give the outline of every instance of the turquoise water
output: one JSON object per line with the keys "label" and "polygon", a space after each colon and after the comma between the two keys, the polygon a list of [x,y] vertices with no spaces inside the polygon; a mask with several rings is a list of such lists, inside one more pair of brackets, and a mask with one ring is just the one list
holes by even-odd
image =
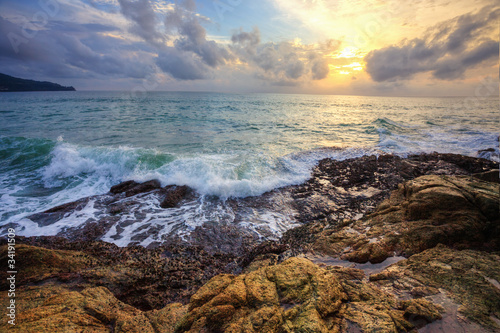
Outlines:
{"label": "turquoise water", "polygon": [[425,152],[450,152],[476,156],[478,150],[493,147],[497,149],[497,154],[486,156],[498,160],[498,98],[480,100],[472,107],[461,98],[409,98],[256,94],[180,93],[150,93],[134,98],[125,92],[44,92],[40,93],[0,93],[0,223],[15,222],[30,214],[83,197],[107,192],[112,185],[130,179],[141,181],[157,178],[164,184],[190,185],[203,195],[213,195],[221,198],[257,195],[276,188],[305,181],[316,162],[325,157],[343,159],[367,154]]}

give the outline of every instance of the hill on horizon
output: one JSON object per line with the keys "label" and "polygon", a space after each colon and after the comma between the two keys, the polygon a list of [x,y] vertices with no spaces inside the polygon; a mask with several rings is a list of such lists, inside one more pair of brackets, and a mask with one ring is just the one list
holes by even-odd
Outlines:
{"label": "hill on horizon", "polygon": [[60,84],[44,81],[38,81],[18,78],[4,74],[0,73],[0,92],[15,92],[38,91],[76,91],[75,87],[69,86],[69,87],[58,85]]}

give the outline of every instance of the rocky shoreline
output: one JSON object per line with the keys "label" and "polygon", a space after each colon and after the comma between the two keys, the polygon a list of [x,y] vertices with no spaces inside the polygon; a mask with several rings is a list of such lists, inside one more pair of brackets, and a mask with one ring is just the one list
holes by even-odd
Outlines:
{"label": "rocky shoreline", "polygon": [[[178,207],[198,194],[184,186],[162,186],[155,180],[144,183],[125,182],[111,188],[107,195],[83,199],[31,216],[31,220],[41,225],[55,223],[65,215],[83,209],[91,199],[106,213],[103,218],[66,231],[64,235],[16,238],[16,254],[20,265],[16,283],[18,304],[15,330],[22,332],[65,332],[69,331],[116,332],[414,332],[500,332],[500,236],[498,162],[452,154],[433,153],[400,157],[392,155],[369,156],[343,161],[321,160],[306,183],[275,190],[256,197],[228,200],[235,213],[235,220],[245,218],[241,212],[266,206],[285,209],[301,225],[285,232],[279,240],[264,240],[255,233],[233,224],[206,223],[184,237],[172,237],[145,247],[132,244],[124,248],[98,240],[117,222],[120,215],[133,213],[138,205],[135,197],[148,195],[155,198],[163,209]],[[6,272],[0,272],[1,306],[8,303]],[[6,263],[8,250],[2,245],[0,256]],[[5,320],[0,328],[9,327]]]}

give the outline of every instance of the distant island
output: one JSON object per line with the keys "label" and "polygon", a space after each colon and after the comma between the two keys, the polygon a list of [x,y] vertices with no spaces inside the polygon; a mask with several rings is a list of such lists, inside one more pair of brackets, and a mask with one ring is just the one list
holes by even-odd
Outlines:
{"label": "distant island", "polygon": [[30,80],[13,77],[5,74],[0,74],[0,92],[15,92],[38,91],[77,91],[73,86],[67,87],[51,82]]}

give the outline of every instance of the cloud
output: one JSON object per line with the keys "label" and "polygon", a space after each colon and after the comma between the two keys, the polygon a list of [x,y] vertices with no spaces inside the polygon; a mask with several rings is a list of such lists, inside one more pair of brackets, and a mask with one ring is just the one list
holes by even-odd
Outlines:
{"label": "cloud", "polygon": [[164,42],[166,36],[157,30],[158,22],[155,12],[149,0],[118,0],[120,5],[121,13],[126,17],[132,20],[134,23],[130,31],[141,37],[145,40],[154,44],[158,44],[159,45]]}
{"label": "cloud", "polygon": [[246,32],[241,30],[233,34],[231,38],[232,44],[231,48],[241,61],[248,64],[255,72],[255,76],[276,85],[287,85],[291,86],[300,84],[307,80],[320,80],[326,78],[329,72],[328,62],[323,55],[326,50],[330,52],[338,47],[339,43],[333,43],[329,41],[318,46],[287,42],[273,43],[274,42],[261,43],[260,32],[258,28],[254,28],[251,32]]}
{"label": "cloud", "polygon": [[246,32],[242,30],[240,30],[240,32],[232,34],[231,40],[233,43],[238,44],[244,48],[245,48],[247,52],[253,50],[259,43],[260,45],[260,33],[257,27],[251,32]]}
{"label": "cloud", "polygon": [[453,80],[462,77],[467,69],[481,63],[486,60],[494,58],[498,59],[499,55],[499,43],[493,40],[489,40],[482,43],[470,51],[465,53],[460,57],[456,59],[444,60],[439,62],[436,66],[436,68],[433,73],[433,76],[439,79],[446,80]]}
{"label": "cloud", "polygon": [[168,73],[174,78],[182,80],[191,80],[204,79],[208,78],[209,70],[200,60],[193,55],[193,53],[179,51],[178,49],[172,47],[168,47],[159,53],[156,59],[156,63],[164,72]]}
{"label": "cloud", "polygon": [[[0,59],[5,63],[9,63],[9,67],[23,69],[19,74],[27,77],[36,74],[40,76],[77,78],[88,77],[120,77],[143,78],[152,72],[151,63],[140,59],[136,55],[122,51],[122,47],[125,46],[123,41],[119,39],[100,35],[92,35],[91,39],[75,37],[74,31],[86,34],[89,29],[110,31],[111,27],[87,25],[81,25],[74,23],[68,23],[69,34],[64,27],[64,22],[58,22],[47,25],[47,29],[38,31],[29,35],[19,26],[7,20],[0,16],[0,29],[7,33],[0,35]],[[14,48],[8,37],[20,39],[19,44]]]}
{"label": "cloud", "polygon": [[321,80],[327,77],[327,76],[329,72],[329,68],[327,60],[323,58],[321,58],[313,60],[311,69],[312,73],[312,78],[315,80]]}
{"label": "cloud", "polygon": [[119,52],[113,52],[109,49],[107,53],[99,53],[92,49],[74,36],[63,35],[58,38],[59,45],[64,46],[64,58],[66,64],[88,71],[98,73],[101,75],[112,75],[123,76],[133,78],[145,78],[152,70],[150,66],[136,57],[127,57],[123,55],[119,56]]}
{"label": "cloud", "polygon": [[[324,56],[338,47],[339,42],[331,41],[324,43],[303,45],[300,41],[262,42],[258,28],[248,32],[241,30],[233,34],[228,44],[211,40],[207,33],[206,26],[214,23],[196,12],[195,2],[191,0],[180,1],[174,4],[157,2],[153,0],[87,0],[86,3],[67,1],[59,2],[59,14],[52,16],[40,27],[26,30],[32,36],[24,38],[23,22],[17,13],[26,9],[22,6],[12,7],[0,17],[0,39],[0,71],[5,71],[12,75],[47,79],[96,80],[120,82],[136,82],[153,74],[162,75],[166,74],[178,81],[222,79],[228,82],[235,77],[260,86],[262,81],[278,86],[298,86],[313,80],[322,80],[329,75],[328,59]],[[8,32],[21,37],[21,42],[13,49]],[[30,15],[25,12],[29,24]]]}
{"label": "cloud", "polygon": [[[79,17],[79,20],[66,21],[59,17],[49,20],[40,29],[23,31],[22,22],[16,24],[0,16],[0,30],[6,34],[0,34],[0,58],[5,66],[18,70],[25,67],[19,74],[26,76],[36,72],[40,76],[78,78],[101,77],[141,79],[159,70],[179,80],[195,80],[212,78],[215,70],[234,60],[234,56],[227,47],[207,39],[207,33],[202,24],[209,20],[196,13],[194,1],[187,0],[175,5],[171,4],[163,5],[160,12],[155,12],[156,4],[148,0],[117,0],[117,14],[104,13],[100,10],[101,4],[94,3],[90,10],[92,14],[82,13],[72,5],[60,2],[60,12],[71,17]],[[140,41],[129,36],[125,25],[127,21],[131,24],[128,28],[128,32],[140,37]],[[13,47],[8,33],[15,35],[18,39]],[[98,17],[112,18],[108,21],[98,22]],[[166,16],[164,22],[159,18],[162,13]],[[28,32],[31,37],[24,37]]]}
{"label": "cloud", "polygon": [[208,40],[205,28],[201,25],[200,20],[207,20],[196,14],[194,1],[184,1],[183,3],[175,5],[172,10],[166,14],[164,25],[171,38],[176,37],[172,46],[161,48],[155,62],[164,72],[168,73],[174,78],[182,80],[188,80],[205,79],[213,76],[213,70],[224,65],[234,59],[233,55],[228,50],[214,41]]}
{"label": "cloud", "polygon": [[366,70],[373,80],[378,82],[410,79],[417,73],[431,72],[432,77],[443,80],[451,80],[462,78],[467,70],[491,59],[498,59],[499,51],[499,42],[490,38],[492,23],[497,22],[500,13],[500,9],[489,6],[474,14],[469,13],[439,24],[428,30],[427,35],[422,38],[417,38],[404,42],[398,46],[391,46],[372,51],[365,56]]}

